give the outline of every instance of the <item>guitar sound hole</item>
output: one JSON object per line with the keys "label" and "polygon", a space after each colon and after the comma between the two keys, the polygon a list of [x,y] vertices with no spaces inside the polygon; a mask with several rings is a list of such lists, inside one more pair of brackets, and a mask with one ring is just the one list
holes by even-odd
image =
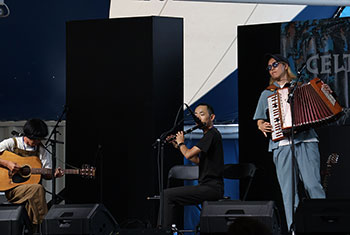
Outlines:
{"label": "guitar sound hole", "polygon": [[14,174],[12,177],[12,182],[17,183],[22,183],[27,181],[30,177],[31,170],[29,166],[23,166],[18,173]]}
{"label": "guitar sound hole", "polygon": [[26,177],[30,175],[31,171],[31,170],[29,166],[23,166],[20,171],[20,174],[24,177]]}
{"label": "guitar sound hole", "polygon": [[30,178],[26,178],[22,177],[19,173],[17,173],[13,175],[12,178],[12,182],[15,183],[21,183],[25,182]]}

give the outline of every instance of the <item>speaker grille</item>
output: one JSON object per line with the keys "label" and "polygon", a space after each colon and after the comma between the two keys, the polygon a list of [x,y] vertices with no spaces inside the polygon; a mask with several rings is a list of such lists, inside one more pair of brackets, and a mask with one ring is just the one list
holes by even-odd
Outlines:
{"label": "speaker grille", "polygon": [[254,220],[261,224],[265,225],[270,232],[275,235],[280,234],[280,226],[278,214],[273,201],[224,201],[208,202],[208,201],[203,203],[203,207],[200,220],[200,229],[201,233],[226,233],[229,226],[237,221],[237,218],[244,218]]}
{"label": "speaker grille", "polygon": [[43,222],[42,229],[44,235],[51,234],[95,234],[93,235],[102,234],[112,234],[116,232],[119,226],[115,220],[111,215],[107,209],[101,204],[72,204],[70,205],[53,205],[46,216]]}

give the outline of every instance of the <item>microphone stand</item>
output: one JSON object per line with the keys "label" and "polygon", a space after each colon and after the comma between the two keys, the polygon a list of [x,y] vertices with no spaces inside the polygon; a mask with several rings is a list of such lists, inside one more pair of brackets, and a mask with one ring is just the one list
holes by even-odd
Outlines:
{"label": "microphone stand", "polygon": [[163,198],[164,184],[164,179],[163,175],[164,171],[164,164],[163,166],[164,158],[164,146],[166,142],[165,138],[171,133],[179,126],[183,123],[184,119],[184,118],[180,121],[169,130],[161,134],[161,136],[151,145],[155,148],[157,148],[157,157],[159,165],[158,167],[159,179],[159,197],[160,201],[159,214],[160,221],[157,222],[160,222],[160,226],[162,229],[164,225],[164,220],[163,216],[164,212],[164,202]]}
{"label": "microphone stand", "polygon": [[[57,201],[56,196],[57,198],[56,191],[56,180],[54,176],[56,168],[56,144],[58,143],[63,144],[63,142],[57,140],[57,133],[59,133],[59,131],[57,131],[58,126],[67,110],[67,106],[65,104],[64,109],[56,123],[56,124],[53,129],[45,144],[45,146],[51,145],[51,150],[52,168],[51,172],[52,176],[52,201],[51,205],[53,205],[57,203]],[[54,137],[53,138],[53,139],[50,138]]]}
{"label": "microphone stand", "polygon": [[291,151],[292,155],[291,162],[292,173],[291,171],[292,179],[292,196],[293,194],[292,201],[292,222],[290,230],[291,230],[292,234],[293,235],[295,234],[295,222],[294,224],[295,218],[294,208],[295,200],[295,183],[296,185],[295,178],[295,171],[294,173],[295,165],[295,159],[296,161],[295,154],[294,131],[294,119],[295,121],[294,112],[294,94],[299,82],[301,81],[301,75],[302,71],[306,68],[306,64],[304,64],[301,68],[301,69],[297,71],[297,80],[295,84],[290,91],[288,97],[288,103],[290,104],[291,116],[291,120],[292,124],[291,129],[291,134],[290,138],[291,142]]}

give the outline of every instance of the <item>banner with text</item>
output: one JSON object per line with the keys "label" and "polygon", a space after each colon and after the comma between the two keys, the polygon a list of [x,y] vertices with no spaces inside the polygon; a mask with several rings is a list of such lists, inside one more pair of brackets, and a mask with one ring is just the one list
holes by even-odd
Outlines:
{"label": "banner with text", "polygon": [[300,72],[303,82],[307,82],[316,77],[320,78],[332,88],[335,92],[341,105],[346,108],[349,108],[350,102],[349,92],[350,84],[349,78],[350,74],[350,54],[349,50],[350,36],[350,18],[340,18],[336,19],[314,20],[290,22],[281,24],[281,53],[289,60],[291,67],[295,73]]}

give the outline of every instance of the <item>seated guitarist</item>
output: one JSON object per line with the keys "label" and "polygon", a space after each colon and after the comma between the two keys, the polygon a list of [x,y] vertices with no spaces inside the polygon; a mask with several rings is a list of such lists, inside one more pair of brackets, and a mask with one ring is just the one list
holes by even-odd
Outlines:
{"label": "seated guitarist", "polygon": [[[37,156],[41,160],[42,168],[52,168],[52,160],[48,153],[44,148],[41,141],[48,133],[47,125],[41,119],[32,119],[27,121],[23,128],[24,136],[6,139],[0,142],[0,153],[6,150],[23,157],[30,156]],[[48,210],[45,195],[45,190],[41,184],[24,184],[6,191],[5,194],[9,202],[16,204],[24,203],[29,216],[33,224],[33,229],[35,233]],[[16,173],[21,167],[15,162],[9,161],[4,159],[0,159],[0,166],[7,168],[13,173]],[[55,177],[63,177],[63,171],[59,168],[55,172]],[[52,174],[47,175],[42,175],[44,179],[48,180],[52,179]]]}

